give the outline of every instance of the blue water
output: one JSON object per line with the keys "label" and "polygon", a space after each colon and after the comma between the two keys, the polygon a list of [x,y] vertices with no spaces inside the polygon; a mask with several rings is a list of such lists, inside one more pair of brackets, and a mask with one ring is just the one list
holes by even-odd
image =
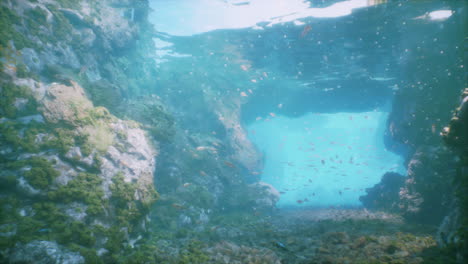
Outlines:
{"label": "blue water", "polygon": [[405,175],[402,157],[387,150],[384,145],[383,139],[384,127],[388,114],[384,112],[364,112],[362,113],[336,113],[332,114],[310,113],[298,118],[290,118],[273,113],[266,117],[261,117],[247,128],[250,139],[255,143],[264,155],[265,165],[262,175],[262,181],[272,184],[281,194],[277,207],[303,206],[321,207],[328,206],[360,206],[359,196],[365,194],[365,189],[379,182],[383,174],[388,171],[393,171]]}
{"label": "blue water", "polygon": [[[389,171],[406,175],[404,160],[411,146],[405,138],[405,125],[388,123],[389,113],[412,112],[412,104],[408,102],[408,109],[396,108],[392,111],[389,106],[398,95],[428,89],[435,73],[441,81],[451,74],[448,70],[459,46],[444,45],[459,32],[448,30],[456,22],[452,16],[458,12],[456,6],[440,1],[394,1],[340,0],[321,1],[283,0],[219,1],[212,0],[190,1],[153,0],[152,5],[156,13],[151,19],[159,33],[156,38],[160,71],[174,79],[160,85],[175,85],[179,91],[174,100],[179,99],[181,91],[199,89],[190,98],[195,102],[198,96],[210,100],[208,94],[229,98],[240,97],[240,109],[226,107],[225,111],[235,111],[241,114],[240,118],[249,138],[263,155],[264,163],[259,176],[261,181],[271,184],[281,195],[276,207],[361,207],[359,197],[366,194],[366,189],[380,182],[382,176]],[[426,116],[420,131],[436,130],[441,126],[439,117]],[[418,62],[429,55],[437,59],[437,63],[430,65],[430,61]],[[399,126],[399,135],[391,135],[390,126]],[[184,109],[193,105],[183,100],[178,107]],[[403,120],[410,126],[414,115]],[[437,133],[433,131],[425,136],[433,139]],[[224,129],[213,125],[220,136]],[[189,86],[181,80],[181,76],[191,81]],[[391,145],[396,154],[385,147]],[[193,126],[195,122],[187,121],[188,126]],[[434,87],[440,85],[438,80],[433,83]],[[189,111],[197,112],[194,105]]]}

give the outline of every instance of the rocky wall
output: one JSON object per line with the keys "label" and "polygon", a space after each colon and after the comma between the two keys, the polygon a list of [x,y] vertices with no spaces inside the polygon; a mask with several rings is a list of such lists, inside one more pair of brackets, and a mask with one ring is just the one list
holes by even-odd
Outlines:
{"label": "rocky wall", "polygon": [[149,208],[158,197],[154,185],[154,176],[159,148],[144,125],[124,117],[125,111],[118,111],[117,106],[126,100],[124,94],[137,95],[145,87],[153,85],[152,79],[154,60],[143,56],[151,46],[151,29],[146,23],[147,1],[3,1],[0,5],[0,175],[0,234],[2,238],[0,245],[0,262],[29,263],[115,263],[131,252],[123,249],[133,247],[147,229]]}

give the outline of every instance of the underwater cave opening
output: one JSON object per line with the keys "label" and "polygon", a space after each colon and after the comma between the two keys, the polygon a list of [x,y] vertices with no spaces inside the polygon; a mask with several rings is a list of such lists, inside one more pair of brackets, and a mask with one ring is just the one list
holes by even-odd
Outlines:
{"label": "underwater cave opening", "polygon": [[376,111],[365,112],[309,113],[293,118],[276,114],[272,114],[250,123],[246,127],[250,139],[264,155],[264,166],[261,176],[261,181],[266,182],[274,186],[281,194],[277,207],[282,208],[296,207],[321,208],[330,206],[350,208],[361,207],[359,197],[365,194],[365,189],[377,184],[385,173],[391,171],[405,175],[404,158],[386,149],[384,142],[384,135],[388,112]]}

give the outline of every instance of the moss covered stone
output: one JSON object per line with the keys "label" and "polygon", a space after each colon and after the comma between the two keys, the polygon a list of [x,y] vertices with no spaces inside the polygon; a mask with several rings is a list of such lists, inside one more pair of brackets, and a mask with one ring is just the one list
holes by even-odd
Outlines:
{"label": "moss covered stone", "polygon": [[[22,86],[18,86],[10,82],[5,83],[1,83],[0,96],[0,118],[4,117],[13,119],[22,116],[31,115],[37,113],[37,103],[32,94],[30,89],[26,87]],[[16,102],[19,98],[26,100],[26,102],[22,107],[17,107]]]}
{"label": "moss covered stone", "polygon": [[101,214],[106,206],[106,201],[104,198],[104,192],[102,188],[102,179],[98,175],[89,173],[80,173],[74,178],[65,185],[58,188],[57,190],[49,192],[48,196],[51,200],[60,202],[69,203],[77,201],[85,203],[87,206],[86,214],[90,215],[97,215]]}
{"label": "moss covered stone", "polygon": [[7,167],[11,169],[18,169],[22,168],[26,169],[23,174],[28,183],[33,187],[37,189],[48,189],[53,183],[56,177],[57,177],[61,174],[58,171],[54,169],[51,162],[44,158],[40,157],[31,157],[31,158],[10,163]]}

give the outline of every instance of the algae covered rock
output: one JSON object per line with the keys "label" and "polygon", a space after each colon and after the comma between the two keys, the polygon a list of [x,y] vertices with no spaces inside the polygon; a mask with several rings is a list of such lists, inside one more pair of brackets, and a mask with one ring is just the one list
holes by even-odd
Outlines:
{"label": "algae covered rock", "polygon": [[26,244],[17,244],[9,258],[9,263],[20,263],[55,264],[84,264],[85,260],[79,253],[73,252],[59,245],[55,242],[47,241],[32,241]]}
{"label": "algae covered rock", "polygon": [[383,176],[380,182],[372,187],[366,189],[367,194],[359,198],[365,207],[369,209],[391,211],[398,211],[399,197],[400,188],[403,187],[405,181],[405,177],[397,173],[391,172],[386,172]]}

